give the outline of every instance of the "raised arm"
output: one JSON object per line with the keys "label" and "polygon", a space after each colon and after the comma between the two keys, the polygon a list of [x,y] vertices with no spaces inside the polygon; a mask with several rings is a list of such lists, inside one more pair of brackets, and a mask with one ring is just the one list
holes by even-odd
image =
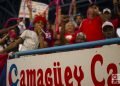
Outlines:
{"label": "raised arm", "polygon": [[16,47],[21,43],[23,42],[22,38],[19,38],[19,39],[12,43],[6,48],[4,50],[0,51],[0,53],[5,53],[10,51]]}
{"label": "raised arm", "polygon": [[17,24],[12,26],[11,26],[7,28],[4,28],[0,30],[0,34],[3,34],[8,32],[8,31],[13,29],[17,26],[19,25]]}
{"label": "raised arm", "polygon": [[29,11],[30,22],[31,20],[31,23],[33,19],[32,15],[33,17],[32,12],[32,4],[31,0],[26,0],[27,7]]}
{"label": "raised arm", "polygon": [[3,44],[8,36],[8,34],[7,34],[1,39],[0,40],[0,45]]}
{"label": "raised arm", "polygon": [[103,22],[107,20],[103,13],[100,11],[98,6],[94,6],[94,9],[96,13],[96,16],[100,16],[100,18],[101,18]]}
{"label": "raised arm", "polygon": [[120,16],[120,9],[119,8],[120,0],[119,1],[115,0],[113,0],[113,6],[114,8],[113,9],[115,16]]}
{"label": "raised arm", "polygon": [[77,12],[76,0],[73,0],[73,5],[72,3],[73,9],[73,15],[75,16]]}

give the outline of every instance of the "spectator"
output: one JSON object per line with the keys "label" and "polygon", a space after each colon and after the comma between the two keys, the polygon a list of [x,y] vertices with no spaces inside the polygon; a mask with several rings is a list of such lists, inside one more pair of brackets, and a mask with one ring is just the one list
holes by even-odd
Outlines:
{"label": "spectator", "polygon": [[69,11],[70,20],[75,24],[75,30],[77,31],[79,28],[83,19],[83,17],[81,13],[78,13],[77,15],[77,7],[76,0],[73,0],[71,3],[71,5]]}
{"label": "spectator", "polygon": [[75,21],[77,25],[78,28],[80,26],[82,21],[83,21],[83,16],[80,14],[79,14],[75,16]]}
{"label": "spectator", "polygon": [[116,30],[118,26],[119,22],[118,16],[117,18],[116,16],[113,20],[112,17],[112,13],[110,9],[108,8],[107,8],[103,9],[104,22],[105,21],[110,21],[114,26],[115,31]]}
{"label": "spectator", "polygon": [[113,19],[112,22],[115,28],[115,31],[119,26],[120,28],[120,0],[113,0],[113,5],[114,9],[113,7],[114,15],[115,18],[113,22]]}
{"label": "spectator", "polygon": [[[104,22],[105,21],[110,21],[113,25],[115,30],[115,32],[118,27],[119,27],[120,21],[120,12],[119,3],[120,1],[118,0],[113,0],[113,10],[112,11],[108,8],[103,9]],[[112,14],[112,12],[113,12],[113,13]],[[114,14],[114,15],[113,16],[113,14]]]}
{"label": "spectator", "polygon": [[72,22],[68,22],[67,24],[66,22],[65,28],[65,32],[64,36],[65,40],[65,44],[71,44],[75,43],[76,36],[75,31],[75,27],[73,23]]}
{"label": "spectator", "polygon": [[43,35],[46,43],[47,45],[45,46],[50,47],[54,46],[54,40],[55,36],[54,38],[54,32],[51,24],[48,22],[46,26],[46,28],[44,28],[44,32],[45,32]]}
{"label": "spectator", "polygon": [[103,33],[105,38],[107,39],[108,38],[114,38],[115,36],[115,32],[113,24],[110,22],[107,21],[103,23],[102,28]]}
{"label": "spectator", "polygon": [[9,30],[11,30],[17,26],[19,25],[17,24],[14,25],[6,28],[1,29],[0,31],[0,35],[7,33],[8,33]]}
{"label": "spectator", "polygon": [[82,24],[80,28],[80,32],[83,32],[86,36],[86,41],[89,41],[87,42],[91,41],[95,41],[99,40],[104,39],[104,37],[102,31],[102,22],[103,22],[100,16],[95,14],[99,14],[99,12],[98,8],[94,8],[93,6],[89,6],[88,10],[87,11],[87,18],[83,20]]}
{"label": "spectator", "polygon": [[14,42],[18,37],[20,33],[20,30],[17,28],[14,29],[9,31],[8,34],[10,42]]}
{"label": "spectator", "polygon": [[16,21],[20,24],[18,24],[19,31],[20,29],[20,34],[22,34],[26,28],[25,23],[24,21],[18,21],[20,20]]}
{"label": "spectator", "polygon": [[81,43],[86,41],[86,37],[84,33],[80,32],[79,34],[78,32],[75,40],[76,43]]}
{"label": "spectator", "polygon": [[34,20],[34,31],[29,30],[25,30],[20,36],[19,39],[18,39],[14,42],[9,45],[8,47],[1,51],[0,52],[1,53],[8,52],[12,50],[14,48],[20,44],[22,44],[22,48],[21,46],[20,51],[30,50],[37,49],[39,45],[40,42],[40,48],[43,48],[44,46],[43,41],[44,43],[43,38],[41,34],[42,34],[41,28],[43,28],[46,23],[46,19],[44,17],[40,16],[36,16]]}
{"label": "spectator", "polygon": [[0,39],[0,45],[4,44],[8,37],[8,34],[6,34],[1,38]]}
{"label": "spectator", "polygon": [[[8,34],[9,39],[7,41],[7,46],[5,48],[10,45],[10,44],[14,42],[19,38],[20,30],[17,28],[14,29],[9,31]],[[10,51],[14,52],[18,51],[18,46],[15,47]]]}
{"label": "spectator", "polygon": [[0,39],[0,50],[3,50],[5,46],[5,43],[8,38],[8,34],[6,34],[1,38]]}
{"label": "spectator", "polygon": [[109,8],[105,8],[104,10],[103,8],[103,14],[106,19],[104,20],[107,21],[111,20],[112,14],[111,15],[111,10]]}

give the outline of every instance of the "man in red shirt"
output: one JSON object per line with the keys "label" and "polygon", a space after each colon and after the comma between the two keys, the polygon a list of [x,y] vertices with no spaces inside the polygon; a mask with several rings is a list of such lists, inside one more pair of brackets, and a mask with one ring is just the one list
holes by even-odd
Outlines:
{"label": "man in red shirt", "polygon": [[95,7],[92,5],[91,7],[90,5],[87,11],[87,18],[83,20],[83,21],[80,28],[80,32],[83,32],[86,36],[86,41],[95,41],[104,39],[104,37],[102,31],[102,20],[100,16],[99,17],[98,13],[95,12],[99,12],[97,6]]}

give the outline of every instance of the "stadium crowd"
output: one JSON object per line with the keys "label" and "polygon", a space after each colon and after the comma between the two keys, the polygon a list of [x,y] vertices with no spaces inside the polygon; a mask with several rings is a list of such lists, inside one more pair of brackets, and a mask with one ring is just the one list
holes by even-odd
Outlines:
{"label": "stadium crowd", "polygon": [[[114,8],[112,9],[106,8],[101,11],[99,10],[99,6],[98,6],[95,4],[90,4],[88,7],[86,16],[83,16],[83,15],[79,13],[78,15],[76,12],[76,4],[75,0],[73,1],[71,8],[72,6],[70,15],[65,15],[61,13],[61,9],[62,10],[60,6],[56,7],[58,8],[56,15],[56,21],[52,24],[46,19],[45,14],[36,15],[33,19],[32,16],[32,9],[29,1],[27,2],[27,6],[29,10],[30,22],[29,27],[26,27],[25,23],[26,23],[24,19],[20,18],[11,18],[11,20],[6,23],[3,29],[0,30],[0,53],[8,53],[13,52],[30,50],[43,48],[57,46],[71,44],[87,42],[95,41],[99,40],[103,40],[117,37],[117,36],[116,32],[120,25],[120,13],[119,6],[120,2],[116,1],[118,0],[113,0],[113,4]],[[17,21],[17,24],[10,26],[8,23],[12,21]]]}

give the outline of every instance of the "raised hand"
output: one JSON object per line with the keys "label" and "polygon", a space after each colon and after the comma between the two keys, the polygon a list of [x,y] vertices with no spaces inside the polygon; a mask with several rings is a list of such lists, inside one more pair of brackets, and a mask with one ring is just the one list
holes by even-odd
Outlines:
{"label": "raised hand", "polygon": [[117,1],[117,0],[113,0],[113,4],[119,3]]}
{"label": "raised hand", "polygon": [[25,3],[26,3],[29,10],[32,10],[31,0],[26,0]]}

